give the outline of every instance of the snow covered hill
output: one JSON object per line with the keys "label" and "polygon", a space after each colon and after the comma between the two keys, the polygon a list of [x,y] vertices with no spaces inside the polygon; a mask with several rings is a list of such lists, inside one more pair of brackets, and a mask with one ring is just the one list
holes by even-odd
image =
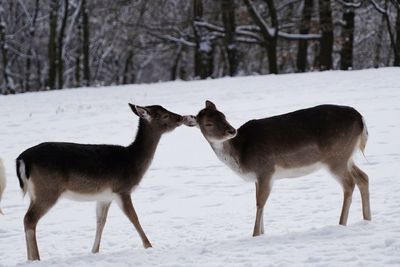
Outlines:
{"label": "snow covered hill", "polygon": [[[8,183],[1,205],[6,216],[0,216],[0,265],[71,266],[290,266],[400,266],[400,68],[387,68],[344,72],[337,71],[305,74],[260,76],[189,82],[174,82],[144,85],[78,89],[6,96],[0,96],[0,155],[6,164]],[[141,184],[133,194],[134,203],[144,230],[155,248],[144,250],[135,229],[114,203],[111,207],[99,254],[94,256],[90,252],[95,233],[95,203],[62,200],[39,222],[37,235],[42,261],[38,264],[26,263],[26,252],[23,228],[23,217],[29,202],[28,198],[22,199],[14,169],[14,160],[24,149],[44,141],[67,141],[83,143],[106,143],[127,145],[132,141],[137,127],[137,118],[129,109],[127,102],[143,105],[159,103],[172,111],[182,114],[195,114],[202,108],[206,99],[214,101],[236,128],[250,119],[271,116],[323,103],[332,103],[355,106],[365,117],[370,136],[366,151],[367,160],[357,155],[358,165],[369,174],[373,221],[368,223],[362,220],[360,197],[357,188],[354,194],[347,228],[338,225],[342,199],[342,189],[327,173],[321,172],[297,179],[280,180],[276,182],[265,210],[265,235],[255,238],[251,237],[255,215],[255,189],[253,184],[244,181],[219,162],[197,128],[181,127],[162,138],[153,163]]]}

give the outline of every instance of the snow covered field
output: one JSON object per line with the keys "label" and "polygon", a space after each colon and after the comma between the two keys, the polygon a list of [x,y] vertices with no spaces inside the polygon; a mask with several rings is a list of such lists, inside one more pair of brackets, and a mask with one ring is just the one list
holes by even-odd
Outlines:
{"label": "snow covered field", "polygon": [[[260,76],[189,82],[173,82],[157,84],[68,90],[7,96],[0,96],[0,154],[7,168],[8,184],[1,206],[6,215],[0,217],[0,265],[70,266],[290,266],[400,266],[400,68],[387,68],[359,71]],[[159,104],[179,114],[196,114],[204,105],[205,98],[214,101],[236,128],[250,119],[271,116],[323,103],[333,103],[353,106],[364,115],[370,134],[366,150],[367,162],[358,154],[356,159],[360,167],[369,174],[373,221],[363,222],[359,192],[355,189],[347,228],[338,225],[342,199],[342,189],[326,172],[319,172],[302,178],[277,181],[267,203],[264,217],[266,234],[256,238],[251,237],[255,216],[255,185],[243,181],[218,160],[198,130],[182,126],[162,138],[152,165],[141,184],[133,194],[134,204],[144,229],[154,247],[145,251],[134,228],[114,203],[111,207],[99,254],[93,256],[90,252],[95,233],[95,203],[62,200],[39,222],[37,236],[42,259],[40,263],[27,263],[22,220],[30,199],[22,199],[14,169],[14,160],[24,149],[44,141],[67,141],[83,143],[106,143],[128,145],[134,137],[138,119],[129,109],[127,101],[142,105]]]}

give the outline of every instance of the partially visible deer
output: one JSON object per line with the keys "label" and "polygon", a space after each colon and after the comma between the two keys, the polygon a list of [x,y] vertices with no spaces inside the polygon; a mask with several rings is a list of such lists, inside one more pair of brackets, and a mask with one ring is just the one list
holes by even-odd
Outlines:
{"label": "partially visible deer", "polygon": [[140,117],[137,134],[133,143],[126,147],[114,145],[95,145],[51,142],[39,144],[24,151],[17,159],[17,170],[20,186],[24,194],[28,192],[31,202],[28,210],[25,216],[24,221],[28,260],[40,260],[36,237],[36,227],[39,220],[57,201],[60,197],[64,197],[79,201],[96,201],[97,226],[96,235],[92,250],[93,254],[99,251],[100,241],[110,204],[114,200],[133,224],[140,236],[145,248],[151,247],[151,243],[146,236],[140,224],[131,199],[131,193],[141,180],[151,163],[162,134],[172,131],[183,122],[182,116],[171,112],[160,106],[150,106],[142,107],[129,104],[133,112]]}
{"label": "partially visible deer", "polygon": [[[2,160],[0,157],[0,201],[1,201],[3,193],[5,189],[6,185],[6,179],[5,168]],[[4,214],[3,213],[0,207],[0,214]]]}
{"label": "partially visible deer", "polygon": [[345,106],[329,105],[322,105],[277,116],[261,119],[248,121],[236,131],[228,122],[224,114],[218,110],[212,102],[206,100],[206,107],[199,112],[197,116],[184,116],[184,124],[188,126],[198,126],[220,160],[245,179],[255,182],[257,210],[253,236],[257,236],[264,233],[263,218],[264,206],[271,191],[272,184],[275,179],[305,176],[321,168],[326,168],[343,187],[344,199],[339,224],[346,225],[354,188],[356,183],[361,193],[364,220],[371,220],[368,176],[360,168],[356,166],[352,158],[357,149],[364,151],[368,135],[366,126],[362,116],[353,108]]}

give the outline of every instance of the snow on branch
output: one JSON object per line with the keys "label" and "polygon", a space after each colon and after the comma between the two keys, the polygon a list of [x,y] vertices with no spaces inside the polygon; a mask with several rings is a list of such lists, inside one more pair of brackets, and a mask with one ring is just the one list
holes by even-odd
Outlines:
{"label": "snow on branch", "polygon": [[340,4],[346,7],[358,8],[361,7],[361,6],[363,2],[363,0],[359,1],[358,3],[352,2],[348,2],[345,0],[337,0]]}
{"label": "snow on branch", "polygon": [[245,3],[255,19],[257,24],[263,28],[263,31],[267,36],[270,39],[274,36],[276,32],[275,29],[271,29],[266,23],[265,21],[258,12],[256,8],[251,0],[245,0]]}
{"label": "snow on branch", "polygon": [[237,42],[251,44],[256,44],[261,45],[263,42],[258,39],[249,38],[243,37],[236,37],[236,39],[235,39]]}
{"label": "snow on branch", "polygon": [[210,23],[206,22],[202,20],[197,20],[193,23],[197,26],[206,28],[213,31],[222,32],[222,33],[224,32],[224,28]]}
{"label": "snow on branch", "polygon": [[193,42],[189,42],[191,41],[186,40],[182,37],[176,37],[169,35],[163,35],[151,32],[147,32],[151,35],[157,38],[170,42],[179,44],[184,45],[191,47],[195,47],[197,45]]}
{"label": "snow on branch", "polygon": [[319,34],[299,34],[287,33],[279,31],[278,33],[278,37],[280,37],[284,39],[291,40],[317,40],[321,38],[321,35]]}
{"label": "snow on branch", "polygon": [[237,35],[241,35],[252,38],[260,42],[262,42],[262,39],[258,33],[255,33],[251,31],[243,30],[242,28],[242,30],[237,28],[235,32],[236,32]]}
{"label": "snow on branch", "polygon": [[385,15],[387,15],[387,11],[383,8],[378,5],[380,4],[378,4],[373,0],[369,0],[377,11],[382,14]]}

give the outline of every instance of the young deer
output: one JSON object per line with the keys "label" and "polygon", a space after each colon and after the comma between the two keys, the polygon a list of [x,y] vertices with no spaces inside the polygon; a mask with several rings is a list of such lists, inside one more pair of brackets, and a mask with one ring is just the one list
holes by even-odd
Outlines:
{"label": "young deer", "polygon": [[129,104],[133,112],[140,117],[138,131],[134,142],[126,147],[114,145],[94,145],[52,142],[39,144],[24,151],[17,159],[17,170],[20,186],[24,194],[28,192],[31,202],[28,210],[25,216],[24,221],[28,260],[40,260],[36,237],[36,226],[39,220],[57,201],[60,197],[64,197],[79,201],[96,201],[97,226],[95,239],[92,252],[96,254],[99,250],[100,241],[110,204],[114,200],[133,224],[140,236],[145,248],[151,247],[151,243],[146,236],[140,224],[132,203],[130,194],[139,183],[152,162],[158,144],[162,135],[173,130],[182,124],[183,120],[182,116],[171,112],[160,106],[153,106],[141,107]]}
{"label": "young deer", "polygon": [[236,131],[227,121],[224,114],[218,110],[212,102],[206,100],[206,107],[195,116],[184,116],[184,124],[188,126],[198,126],[220,160],[242,177],[251,181],[255,181],[257,210],[253,236],[257,236],[264,233],[263,220],[263,210],[275,179],[297,177],[304,176],[324,167],[336,178],[343,187],[344,195],[343,205],[339,223],[346,226],[353,191],[356,183],[361,193],[364,220],[371,220],[368,176],[359,168],[355,164],[352,157],[357,149],[364,150],[367,140],[367,129],[362,116],[353,108],[344,106],[328,105],[318,106],[268,118],[248,121]]}

